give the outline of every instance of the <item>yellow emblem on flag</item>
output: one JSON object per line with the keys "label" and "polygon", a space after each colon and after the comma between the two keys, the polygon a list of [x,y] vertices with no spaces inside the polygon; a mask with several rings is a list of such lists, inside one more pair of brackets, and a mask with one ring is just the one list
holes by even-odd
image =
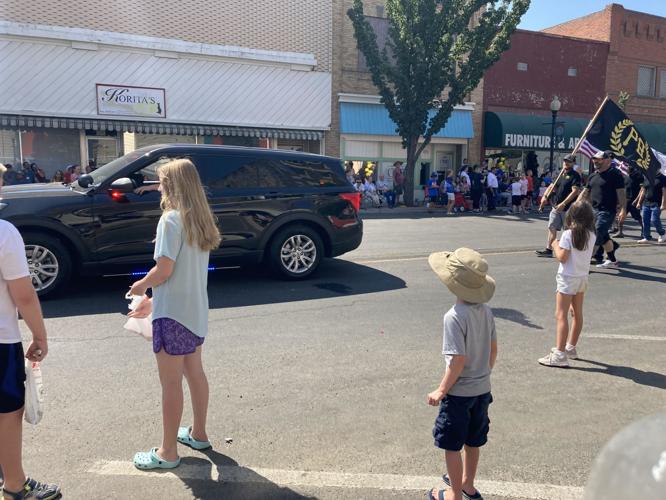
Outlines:
{"label": "yellow emblem on flag", "polygon": [[624,119],[616,124],[615,128],[611,134],[610,143],[611,148],[614,153],[620,156],[625,156],[625,149],[631,142],[635,142],[635,150],[638,157],[635,162],[644,169],[648,169],[651,161],[649,145],[645,139],[639,134],[633,123],[630,119]]}

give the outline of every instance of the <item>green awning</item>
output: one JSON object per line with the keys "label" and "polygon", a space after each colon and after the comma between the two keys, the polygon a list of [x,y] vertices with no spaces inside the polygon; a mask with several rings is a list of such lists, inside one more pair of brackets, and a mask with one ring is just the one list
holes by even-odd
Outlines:
{"label": "green awning", "polygon": [[[550,149],[552,115],[534,115],[500,112],[485,112],[484,137],[485,148],[503,149],[546,150]],[[556,150],[572,150],[587,125],[588,120],[564,115],[557,115],[556,135],[561,135],[562,140],[554,145]]]}
{"label": "green awning", "polygon": [[[493,112],[487,111],[484,115],[484,148],[497,149],[546,150],[550,149],[551,122],[551,115],[533,115],[503,112]],[[558,131],[564,138],[554,146],[556,150],[572,150],[583,133],[589,122],[587,118],[572,117],[558,114],[557,125],[563,129]],[[637,129],[654,149],[666,153],[666,124],[642,123],[636,123]]]}

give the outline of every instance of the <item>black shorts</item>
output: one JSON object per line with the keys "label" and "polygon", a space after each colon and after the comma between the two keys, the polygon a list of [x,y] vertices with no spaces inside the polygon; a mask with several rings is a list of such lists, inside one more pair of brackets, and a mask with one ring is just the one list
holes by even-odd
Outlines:
{"label": "black shorts", "polygon": [[0,413],[10,413],[23,408],[25,400],[25,382],[26,378],[24,354],[21,342],[10,344],[0,344]]}
{"label": "black shorts", "polygon": [[460,451],[464,445],[472,447],[480,447],[486,444],[490,421],[488,415],[488,407],[493,400],[490,392],[479,396],[467,397],[447,395],[440,404],[440,410],[433,429],[433,435],[436,447],[450,451]]}
{"label": "black shorts", "polygon": [[518,206],[521,204],[522,200],[522,196],[518,195],[512,195],[512,205],[517,206]]}

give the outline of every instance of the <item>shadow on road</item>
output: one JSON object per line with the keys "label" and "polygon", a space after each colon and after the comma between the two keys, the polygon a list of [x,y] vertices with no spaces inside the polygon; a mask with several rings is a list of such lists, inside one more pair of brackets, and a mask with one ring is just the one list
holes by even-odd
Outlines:
{"label": "shadow on road", "polygon": [[[240,466],[233,459],[215,451],[210,450],[203,452],[209,459],[190,457],[183,458],[181,468],[172,470],[190,490],[194,499],[209,500],[225,499],[252,500],[266,499],[287,500],[313,500],[317,497],[304,496],[288,488],[280,486],[251,470]],[[212,469],[217,468],[217,480],[189,476],[183,473],[188,470],[187,465],[198,468],[209,467],[211,471],[211,477],[215,477]]]}
{"label": "shadow on road", "polygon": [[597,367],[588,367],[570,366],[570,369],[588,372],[606,374],[630,380],[638,384],[657,388],[662,390],[666,389],[666,375],[654,372],[648,372],[630,367],[618,365],[612,365],[602,362],[579,358],[578,361],[589,363]]}
{"label": "shadow on road", "polygon": [[543,330],[543,327],[539,325],[534,323],[526,316],[520,311],[514,309],[502,308],[492,308],[493,315],[498,318],[514,322],[526,327],[534,329]]}
{"label": "shadow on road", "polygon": [[[285,281],[274,277],[260,267],[244,269],[216,271],[210,274],[208,289],[210,308],[215,309],[320,299],[380,292],[401,289],[407,287],[403,279],[373,268],[340,259],[331,259],[323,262],[319,270],[309,279],[302,281]],[[42,301],[42,307],[46,318],[112,313],[127,313],[127,303],[124,296],[131,283],[138,278],[123,277],[80,279],[70,285],[68,289],[56,297]]]}
{"label": "shadow on road", "polygon": [[647,281],[661,283],[666,283],[666,276],[655,276],[648,274],[640,273],[629,270],[630,269],[643,270],[646,272],[664,274],[664,271],[657,268],[650,268],[642,266],[638,266],[620,261],[620,268],[611,270],[607,273],[606,270],[599,270],[591,268],[590,271],[591,274],[612,274],[619,277],[631,279],[639,281]]}

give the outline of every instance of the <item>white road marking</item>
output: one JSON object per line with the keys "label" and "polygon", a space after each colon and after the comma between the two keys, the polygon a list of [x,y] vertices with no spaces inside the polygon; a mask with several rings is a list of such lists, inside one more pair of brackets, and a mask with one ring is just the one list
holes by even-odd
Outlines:
{"label": "white road marking", "polygon": [[[165,479],[183,478],[236,483],[264,483],[268,482],[281,486],[313,487],[320,488],[343,488],[352,489],[361,488],[400,491],[426,491],[434,487],[443,487],[441,477],[411,476],[388,474],[369,474],[284,470],[235,466],[226,466],[183,464],[179,467],[178,474],[164,471],[150,472],[137,470],[130,461],[98,461],[87,472],[101,475],[114,476],[140,476]],[[533,500],[582,500],[584,489],[579,487],[513,482],[489,481],[479,480],[476,485],[484,494]]]}
{"label": "white road marking", "polygon": [[585,333],[582,335],[586,338],[613,339],[624,340],[634,340],[657,341],[666,341],[666,337],[654,336],[630,335],[614,334],[592,333]]}

